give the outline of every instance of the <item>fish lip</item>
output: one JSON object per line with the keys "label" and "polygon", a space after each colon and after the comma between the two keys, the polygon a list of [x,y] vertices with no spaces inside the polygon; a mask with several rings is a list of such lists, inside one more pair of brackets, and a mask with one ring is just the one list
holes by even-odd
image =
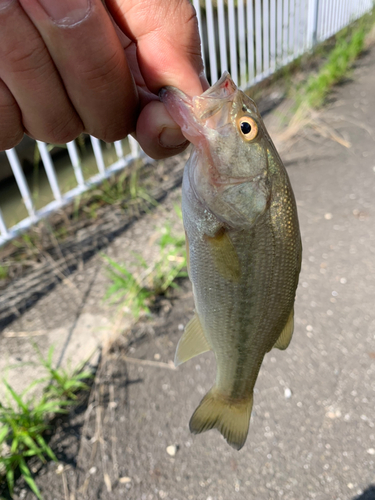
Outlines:
{"label": "fish lip", "polygon": [[201,95],[201,97],[208,97],[217,99],[221,99],[224,97],[229,97],[236,93],[238,89],[230,75],[228,71],[224,71],[222,75],[218,81]]}
{"label": "fish lip", "polygon": [[204,128],[199,122],[194,111],[193,98],[189,96],[182,91],[172,86],[165,86],[159,92],[159,97],[161,101],[166,107],[167,110],[175,122],[180,126],[183,133],[189,141],[195,143],[194,137],[204,137]]}
{"label": "fish lip", "polygon": [[174,121],[180,126],[183,133],[188,140],[197,146],[202,145],[202,139],[215,131],[206,123],[209,118],[221,110],[226,102],[230,103],[234,101],[238,93],[238,89],[227,71],[225,71],[219,80],[202,94],[198,96],[191,97],[182,91],[172,86],[163,87],[159,92],[159,99],[163,102]]}
{"label": "fish lip", "polygon": [[182,91],[177,88],[173,86],[166,86],[161,88],[159,92],[159,96],[160,100],[164,103],[167,103],[167,99],[168,99],[170,94],[171,94],[182,100],[187,102],[191,101],[191,97],[190,97]]}
{"label": "fish lip", "polygon": [[[238,90],[228,71],[224,71],[220,79],[199,96],[195,97],[220,99],[224,97],[230,97]],[[193,109],[193,101],[194,97],[190,97],[184,92],[173,86],[165,86],[160,89],[159,93],[159,97],[162,102],[166,104],[169,97],[171,95],[180,100]]]}

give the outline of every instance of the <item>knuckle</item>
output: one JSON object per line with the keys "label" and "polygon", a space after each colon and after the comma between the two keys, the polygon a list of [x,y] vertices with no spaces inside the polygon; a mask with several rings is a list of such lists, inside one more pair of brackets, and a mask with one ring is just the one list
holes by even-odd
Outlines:
{"label": "knuckle", "polygon": [[19,74],[25,74],[43,71],[43,74],[46,70],[53,71],[53,67],[51,63],[50,57],[45,47],[39,43],[35,43],[31,42],[27,44],[16,44],[7,54],[8,64],[12,69],[13,72]]}
{"label": "knuckle", "polygon": [[16,102],[7,88],[0,79],[0,118],[1,116],[0,125],[0,150],[4,150],[12,148],[20,142],[23,136],[24,132],[21,118],[21,114]]}
{"label": "knuckle", "polygon": [[68,120],[55,123],[49,128],[47,127],[48,132],[45,134],[44,141],[50,143],[62,144],[70,142],[79,136],[83,131],[83,125],[74,115]]}
{"label": "knuckle", "polygon": [[86,127],[86,131],[91,135],[103,141],[108,143],[113,142],[124,139],[126,137],[135,130],[135,124],[120,123],[112,121],[105,126],[102,124],[99,126]]}
{"label": "knuckle", "polygon": [[19,129],[12,134],[13,135],[6,134],[2,134],[2,132],[0,129],[0,151],[11,149],[21,142],[21,141],[23,137],[24,133],[23,129],[19,128]]}
{"label": "knuckle", "polygon": [[81,69],[83,78],[89,83],[91,90],[98,92],[102,91],[105,95],[112,87],[122,73],[122,69],[121,66],[123,62],[118,53],[114,53],[109,57],[104,59],[98,56],[97,61],[100,61],[100,64],[97,63],[94,65],[87,66]]}
{"label": "knuckle", "polygon": [[114,130],[110,127],[105,129],[90,132],[90,134],[105,142],[109,143],[124,139],[130,132],[121,130],[122,131],[116,130]]}

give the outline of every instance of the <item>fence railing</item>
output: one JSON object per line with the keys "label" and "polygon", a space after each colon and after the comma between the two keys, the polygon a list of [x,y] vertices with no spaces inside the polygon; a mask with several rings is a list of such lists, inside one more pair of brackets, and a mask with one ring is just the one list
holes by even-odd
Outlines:
{"label": "fence railing", "polygon": [[[215,82],[224,70],[229,70],[235,82],[243,89],[247,88],[266,78],[304,53],[308,51],[372,9],[374,0],[193,0],[197,13],[207,76],[211,83]],[[134,139],[128,138],[129,153],[125,154],[123,140],[115,143],[116,160],[106,167],[101,142],[91,136],[93,156],[96,163],[97,173],[86,180],[84,178],[81,159],[75,140],[67,144],[68,160],[76,181],[76,186],[65,193],[61,191],[53,159],[45,143],[37,141],[40,158],[52,192],[53,200],[37,210],[28,183],[17,154],[18,147],[5,152],[28,215],[20,221],[12,225],[7,225],[1,209],[2,203],[0,198],[0,246],[41,219],[69,203],[76,197],[128,165],[135,159],[144,155]]]}

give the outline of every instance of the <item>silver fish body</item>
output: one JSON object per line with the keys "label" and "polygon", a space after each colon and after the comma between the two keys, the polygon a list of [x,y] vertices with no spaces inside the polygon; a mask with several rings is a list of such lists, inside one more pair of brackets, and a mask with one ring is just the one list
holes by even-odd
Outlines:
{"label": "silver fish body", "polygon": [[171,114],[195,146],[184,172],[182,195],[183,218],[187,241],[189,273],[193,286],[196,314],[188,325],[179,343],[176,354],[176,365],[210,349],[214,352],[217,364],[216,383],[203,400],[191,418],[190,425],[191,432],[198,433],[216,427],[233,447],[240,449],[246,440],[252,406],[254,386],[265,354],[274,347],[285,349],[290,342],[293,330],[293,309],[301,262],[301,242],[295,200],[287,173],[252,100],[236,87],[227,73],[216,84],[199,98],[188,98],[177,90],[168,88],[162,98]]}

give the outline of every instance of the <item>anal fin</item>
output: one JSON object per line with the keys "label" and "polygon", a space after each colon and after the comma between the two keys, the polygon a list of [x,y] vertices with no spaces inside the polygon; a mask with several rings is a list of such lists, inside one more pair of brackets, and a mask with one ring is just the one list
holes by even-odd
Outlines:
{"label": "anal fin", "polygon": [[212,350],[207,341],[197,313],[194,316],[188,323],[176,349],[175,360],[175,366],[177,366],[200,354]]}
{"label": "anal fin", "polygon": [[294,309],[292,309],[287,322],[278,339],[274,345],[274,347],[279,349],[281,350],[285,350],[289,345],[291,341],[294,328]]}

